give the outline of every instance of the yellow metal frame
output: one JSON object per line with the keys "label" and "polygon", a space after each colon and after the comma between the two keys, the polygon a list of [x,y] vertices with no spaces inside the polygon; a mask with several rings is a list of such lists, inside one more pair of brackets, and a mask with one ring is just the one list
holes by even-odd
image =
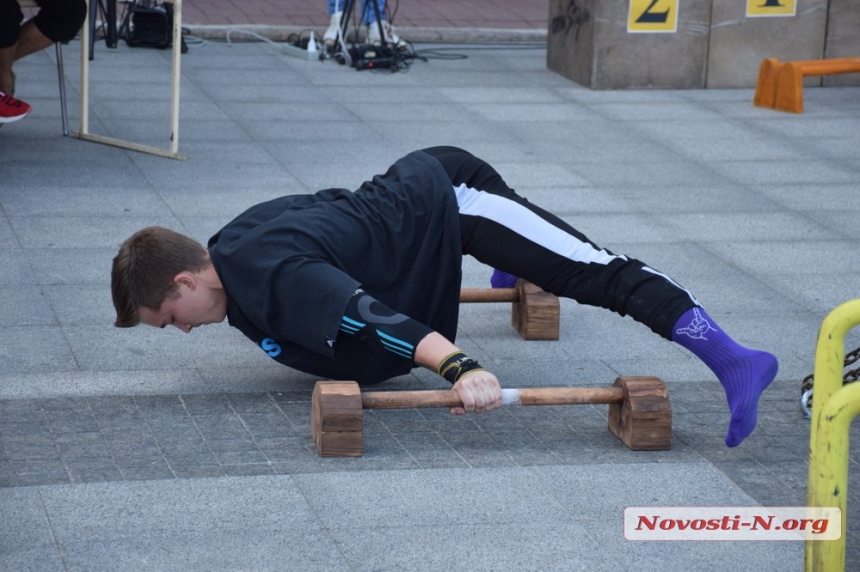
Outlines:
{"label": "yellow metal frame", "polygon": [[860,382],[843,386],[844,352],[844,338],[848,331],[860,324],[860,298],[842,304],[829,314],[822,323],[816,350],[814,373],[814,392],[810,446],[807,505],[811,507],[838,507],[842,512],[842,534],[838,541],[807,541],[805,549],[805,571],[810,572],[833,572],[845,569],[845,549],[849,440],[849,430],[851,422],[860,412]]}
{"label": "yellow metal frame", "polygon": [[182,7],[182,0],[161,0],[173,4],[174,9],[172,37],[172,62],[170,132],[169,149],[163,149],[89,133],[89,26],[90,10],[87,11],[87,17],[82,28],[81,48],[81,128],[79,132],[72,132],[71,136],[80,139],[174,159],[183,160],[187,157],[178,152],[179,122],[179,104],[181,45]]}

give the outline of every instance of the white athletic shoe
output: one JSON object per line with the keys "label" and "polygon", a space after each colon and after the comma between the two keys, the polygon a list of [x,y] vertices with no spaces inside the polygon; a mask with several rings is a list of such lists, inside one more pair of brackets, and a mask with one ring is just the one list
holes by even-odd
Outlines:
{"label": "white athletic shoe", "polygon": [[343,13],[342,11],[332,14],[330,23],[323,37],[323,42],[327,47],[333,45],[337,42],[338,32],[340,26]]}
{"label": "white athletic shoe", "polygon": [[[383,32],[385,35],[386,42],[393,47],[400,48],[405,48],[407,43],[394,33],[394,29],[388,22],[384,20],[382,23]],[[367,26],[367,40],[369,44],[378,45],[382,44],[378,23],[374,22]]]}

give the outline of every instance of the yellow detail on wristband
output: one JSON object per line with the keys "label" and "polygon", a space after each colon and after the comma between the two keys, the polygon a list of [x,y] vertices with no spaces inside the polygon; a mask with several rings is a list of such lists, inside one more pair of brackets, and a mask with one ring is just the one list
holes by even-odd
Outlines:
{"label": "yellow detail on wristband", "polygon": [[[437,374],[444,377],[444,372],[447,372],[451,367],[456,366],[456,360],[450,364],[446,367],[445,367],[449,360],[453,357],[459,354],[465,356],[464,352],[458,350],[449,354],[441,361],[439,365],[436,369]],[[443,371],[443,367],[445,368]]]}

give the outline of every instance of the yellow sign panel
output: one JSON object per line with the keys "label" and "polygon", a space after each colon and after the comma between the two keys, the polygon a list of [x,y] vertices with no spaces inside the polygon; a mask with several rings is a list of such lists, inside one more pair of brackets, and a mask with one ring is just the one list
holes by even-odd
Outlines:
{"label": "yellow sign panel", "polygon": [[628,33],[674,33],[677,29],[678,7],[679,0],[630,0],[630,5],[627,29]]}
{"label": "yellow sign panel", "polygon": [[773,17],[796,16],[796,7],[797,0],[747,0],[746,17]]}

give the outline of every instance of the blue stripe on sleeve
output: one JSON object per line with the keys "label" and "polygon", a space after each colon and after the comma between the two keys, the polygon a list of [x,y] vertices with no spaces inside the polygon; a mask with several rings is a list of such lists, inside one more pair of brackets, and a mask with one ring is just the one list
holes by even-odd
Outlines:
{"label": "blue stripe on sleeve", "polygon": [[384,340],[380,340],[384,348],[402,357],[410,359],[412,358],[412,353],[407,351]]}
{"label": "blue stripe on sleeve", "polygon": [[408,343],[386,334],[378,330],[375,331],[379,337],[383,347],[394,353],[403,357],[411,359],[413,358],[414,346]]}
{"label": "blue stripe on sleeve", "polygon": [[394,344],[396,344],[410,351],[414,350],[414,346],[406,342],[393,337],[386,334],[376,329],[376,333],[382,338]]}
{"label": "blue stripe on sleeve", "polygon": [[343,316],[342,321],[346,323],[356,327],[356,329],[358,329],[362,328],[367,324],[348,318],[347,316]]}

